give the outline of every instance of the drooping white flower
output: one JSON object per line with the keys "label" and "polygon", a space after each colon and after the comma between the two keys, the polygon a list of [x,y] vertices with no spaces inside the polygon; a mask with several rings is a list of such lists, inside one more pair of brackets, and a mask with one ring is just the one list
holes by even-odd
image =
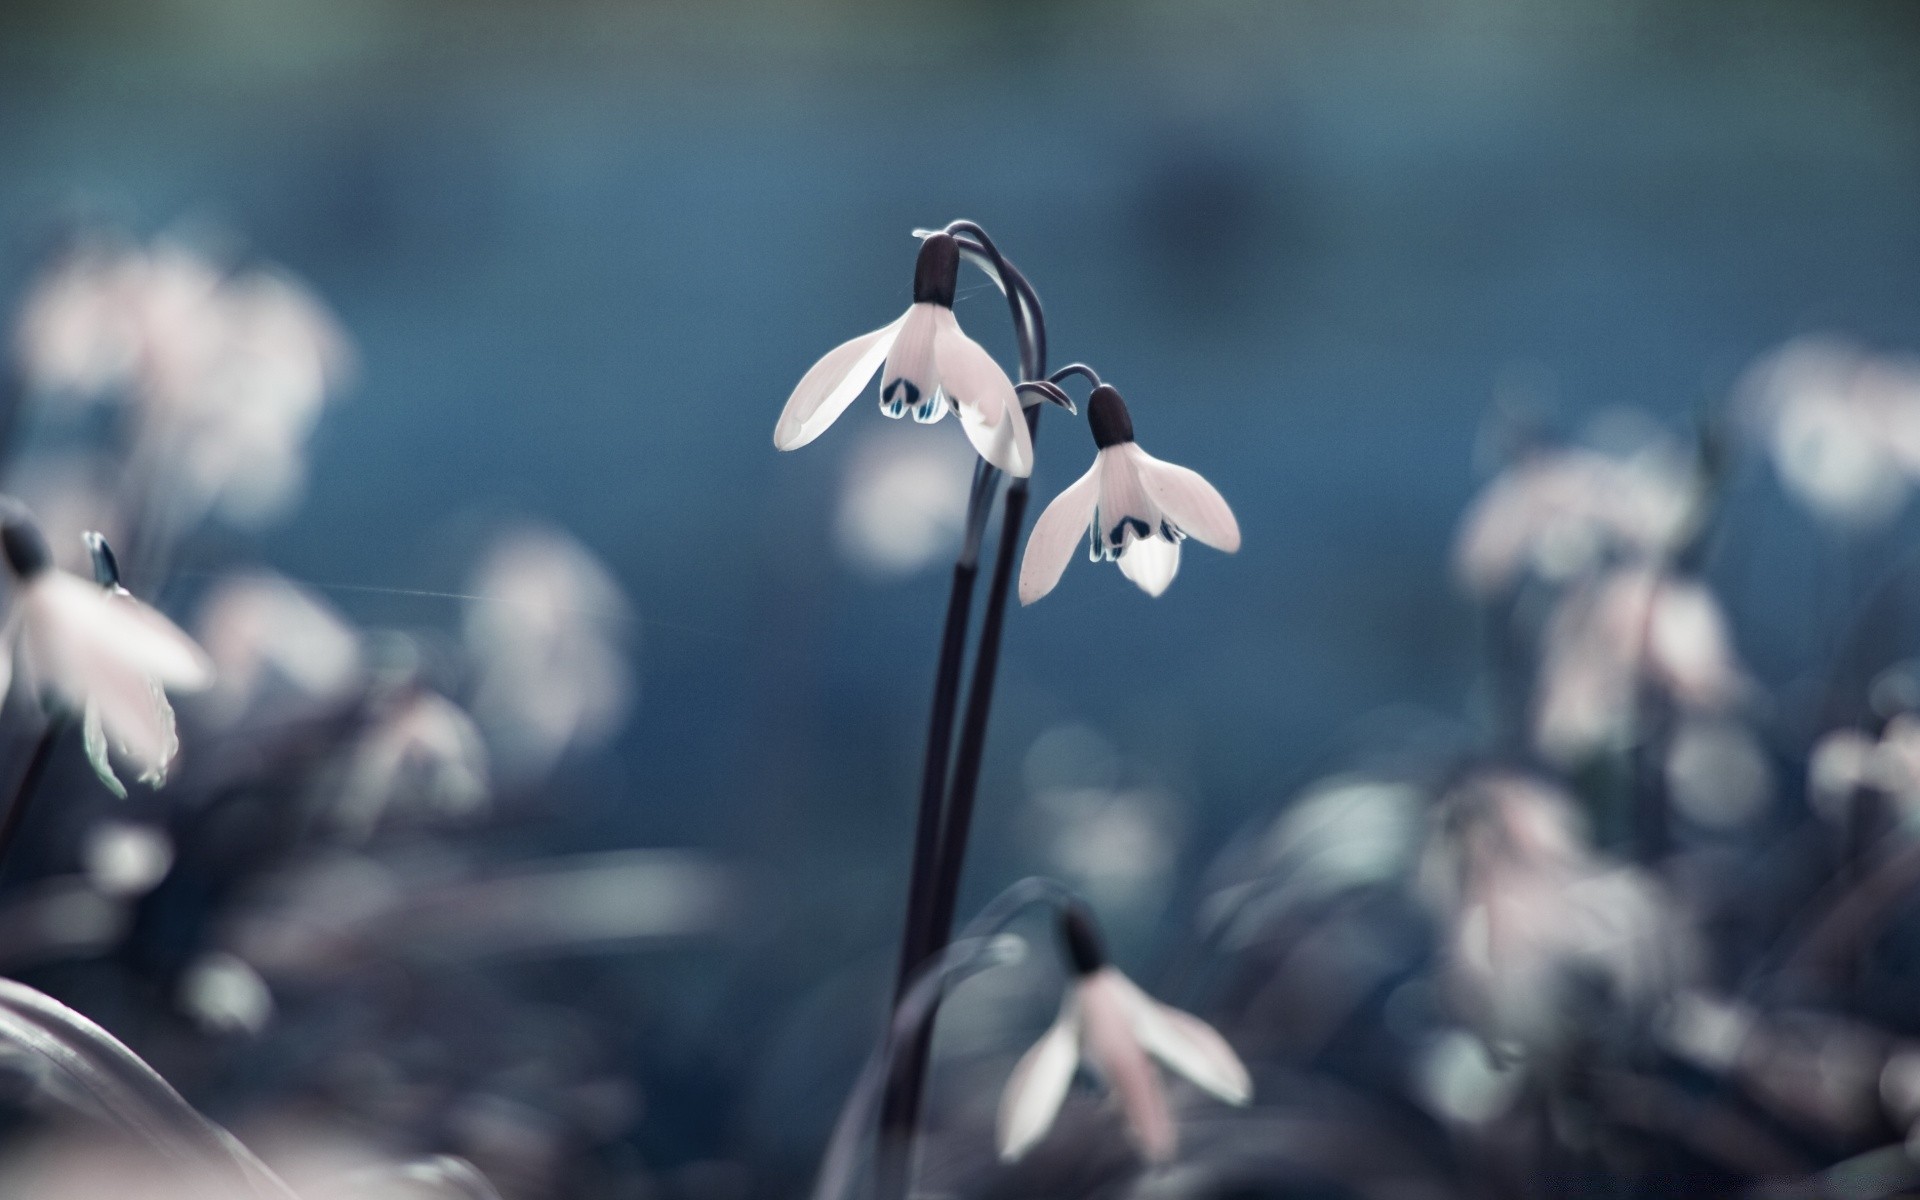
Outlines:
{"label": "drooping white flower", "polygon": [[1920,360],[1876,354],[1841,339],[1809,337],[1794,340],[1760,360],[1748,373],[1740,389],[1742,403],[1766,444],[1784,486],[1819,515],[1840,525],[1869,526],[1886,520],[1901,506],[1920,471]]}
{"label": "drooping white flower", "polygon": [[1242,1062],[1218,1032],[1201,1020],[1151,999],[1106,960],[1100,941],[1086,914],[1074,906],[1062,914],[1061,933],[1075,975],[1054,1025],[1016,1066],[1003,1093],[997,1124],[997,1144],[1003,1162],[1019,1159],[1049,1131],[1082,1061],[1099,1074],[1119,1099],[1129,1131],[1144,1157],[1155,1164],[1169,1160],[1177,1150],[1177,1131],[1159,1075],[1151,1064],[1149,1055],[1228,1104],[1245,1105],[1252,1099],[1251,1080]]}
{"label": "drooping white flower", "polygon": [[438,815],[457,818],[471,815],[488,800],[490,781],[486,745],[475,723],[457,704],[434,692],[410,684],[391,700],[381,718],[364,734],[351,757],[333,819],[349,837],[369,837],[395,802],[413,801]]}
{"label": "drooping white flower", "polygon": [[338,612],[317,595],[268,571],[245,571],[222,578],[201,605],[195,628],[216,669],[218,683],[197,711],[222,727],[302,706],[328,707],[352,695],[363,680],[364,666],[359,635]]}
{"label": "drooping white flower", "polygon": [[185,524],[215,509],[239,524],[255,524],[279,512],[297,493],[304,477],[304,445],[326,401],[352,372],[351,343],[325,306],[298,282],[275,270],[259,268],[231,272],[172,238],[145,246],[84,242],[51,268],[33,290],[13,332],[25,382],[41,395],[82,400],[108,396],[126,403],[135,415],[137,470],[167,483],[162,495],[167,513],[144,513],[145,520]]}
{"label": "drooping white flower", "polygon": [[569,747],[596,743],[611,735],[625,715],[634,691],[630,658],[632,611],[616,580],[586,548],[558,530],[528,526],[503,535],[487,555],[469,589],[475,599],[466,616],[465,640],[480,672],[471,708],[505,764],[524,774],[542,773]]}
{"label": "drooping white flower", "polygon": [[1019,598],[1028,605],[1050,592],[1061,577],[1083,530],[1088,530],[1090,559],[1115,561],[1123,574],[1151,596],[1161,595],[1177,574],[1181,542],[1189,536],[1231,554],[1240,547],[1240,531],[1231,510],[1215,488],[1193,470],[1155,459],[1137,445],[1125,402],[1109,384],[1095,387],[1088,403],[1088,418],[1098,453],[1090,470],[1056,497],[1037,520],[1026,547],[1019,580]]}
{"label": "drooping white flower", "polygon": [[141,356],[137,296],[144,258],[128,246],[93,237],[71,246],[34,281],[20,310],[12,335],[17,367],[26,385],[43,395],[76,401],[90,400],[128,381]]}
{"label": "drooping white flower", "polygon": [[1506,470],[1477,498],[1462,521],[1454,552],[1455,573],[1468,591],[1481,596],[1509,586],[1527,572],[1558,582],[1591,569],[1611,549],[1636,557],[1664,554],[1684,536],[1695,518],[1697,489],[1690,474],[1667,447],[1657,444],[1621,458],[1582,448],[1537,453]]}
{"label": "drooping white flower", "polygon": [[32,691],[81,713],[87,752],[101,778],[116,794],[125,794],[107,759],[109,749],[138,768],[141,781],[160,787],[179,746],[167,691],[194,692],[210,686],[214,675],[208,659],[192,639],[160,613],[133,597],[110,578],[105,587],[54,567],[44,537],[27,517],[15,514],[0,522],[0,546],[15,594],[5,636],[7,653],[0,656],[0,695],[17,669]]}
{"label": "drooping white flower", "polygon": [[1649,686],[1683,709],[1695,713],[1721,713],[1736,704],[1748,687],[1722,610],[1710,591],[1698,582],[1669,575],[1650,565],[1613,570],[1564,597],[1547,626],[1534,717],[1534,738],[1540,750],[1555,761],[1572,762],[1588,754],[1631,743],[1642,688]]}
{"label": "drooping white flower", "polygon": [[1857,788],[1873,787],[1889,799],[1900,817],[1909,823],[1920,823],[1920,715],[1900,712],[1888,721],[1877,741],[1856,729],[1831,730],[1818,741],[1809,762],[1809,797],[1817,811],[1836,821],[1844,815],[1848,799]]}
{"label": "drooping white flower", "polygon": [[1033,446],[1013,383],[989,354],[961,331],[953,312],[960,253],[954,238],[939,232],[923,239],[915,271],[912,305],[900,318],[882,328],[853,339],[830,351],[806,373],[788,400],[775,427],[774,444],[781,450],[793,450],[814,440],[843,413],[879,369],[881,410],[894,419],[911,412],[916,422],[937,423],[951,407],[981,458],[1011,475],[1024,478],[1033,471]]}
{"label": "drooping white flower", "polygon": [[1590,848],[1573,804],[1561,791],[1530,777],[1501,770],[1474,775],[1447,793],[1421,871],[1422,891],[1445,926],[1445,984],[1451,1004],[1490,1044],[1508,1052],[1549,1053],[1588,1029],[1591,981],[1603,981],[1605,1003],[1645,1012],[1692,972],[1692,931],[1654,875],[1611,861]]}

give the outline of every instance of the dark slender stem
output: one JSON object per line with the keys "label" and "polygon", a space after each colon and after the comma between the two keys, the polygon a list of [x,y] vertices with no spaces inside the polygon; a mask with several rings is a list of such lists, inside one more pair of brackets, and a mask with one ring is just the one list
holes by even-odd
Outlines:
{"label": "dark slender stem", "polygon": [[[1009,483],[986,612],[981,631],[952,780],[932,854],[933,874],[924,909],[914,911],[915,896],[910,895],[910,928],[920,916],[919,933],[909,931],[907,948],[918,953],[902,955],[901,989],[948,945],[965,857],[997,669],[1002,629],[1029,488],[1024,478]],[[881,1113],[877,1193],[881,1200],[904,1200],[910,1189],[914,1136],[918,1126],[934,1027],[933,1012],[897,1050]],[[1041,380],[1045,371],[1045,327],[1038,299],[1026,278],[1001,255],[983,230],[969,222],[955,222],[947,229],[977,239],[977,250],[998,272],[1014,310],[1023,381]],[[1030,434],[1037,434],[1039,405],[1023,410]],[[930,811],[923,798],[922,817]]]}
{"label": "dark slender stem", "polygon": [[0,870],[4,870],[8,854],[22,826],[33,796],[51,760],[53,749],[66,724],[65,717],[55,717],[48,722],[36,742],[4,816],[0,818]]}
{"label": "dark slender stem", "polygon": [[[943,944],[950,936],[983,758],[983,751],[997,677],[999,650],[1029,490],[1027,479],[1017,479],[1008,488],[992,579],[961,731],[940,846],[940,870],[936,882],[933,928],[936,944]],[[1039,407],[1025,411],[1030,431],[1037,437]]]}
{"label": "dark slender stem", "polygon": [[932,698],[910,872],[908,902],[895,994],[896,1005],[903,998],[916,968],[930,952],[928,932],[943,800],[953,738],[961,668],[982,539],[1000,472],[980,459],[973,478],[961,552],[955,562]]}
{"label": "dark slender stem", "polygon": [[928,953],[927,932],[942,816],[942,803],[951,747],[962,660],[978,563],[955,563],[937,669],[924,758],[907,905],[894,997],[896,1005],[903,999],[919,965]]}

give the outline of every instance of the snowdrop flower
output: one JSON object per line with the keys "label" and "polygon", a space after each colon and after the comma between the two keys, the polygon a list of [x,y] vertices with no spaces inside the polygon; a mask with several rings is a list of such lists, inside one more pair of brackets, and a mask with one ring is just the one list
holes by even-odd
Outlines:
{"label": "snowdrop flower", "polygon": [[218,682],[198,711],[217,725],[226,726],[293,708],[325,708],[347,699],[360,685],[364,674],[359,635],[338,612],[317,595],[268,571],[246,571],[224,577],[211,591],[199,610],[195,628],[215,667]]}
{"label": "snowdrop flower", "polygon": [[793,450],[814,440],[846,410],[876,371],[880,370],[880,407],[889,417],[900,418],[910,411],[917,422],[936,423],[953,407],[965,433],[983,459],[1011,475],[1025,478],[1033,468],[1033,448],[1020,401],[1010,380],[989,354],[961,331],[953,312],[960,253],[954,238],[938,232],[923,239],[916,265],[912,304],[900,318],[885,327],[853,339],[832,350],[806,373],[788,400],[776,426],[773,442],[781,450]]}
{"label": "snowdrop flower", "polygon": [[1884,521],[1898,509],[1920,471],[1920,361],[1872,354],[1855,345],[1838,339],[1804,338],[1788,344],[1755,364],[1741,387],[1743,402],[1769,449],[1784,486],[1820,516],[1840,524],[1863,526]]}
{"label": "snowdrop flower", "polygon": [[1698,582],[1673,577],[1647,565],[1617,569],[1564,597],[1548,624],[1533,728],[1536,744],[1546,756],[1564,764],[1632,740],[1641,687],[1650,684],[1682,709],[1695,713],[1718,713],[1732,707],[1748,689],[1724,616],[1712,594]]}
{"label": "snowdrop flower", "polygon": [[1153,458],[1136,444],[1127,407],[1115,388],[1102,383],[1091,392],[1087,413],[1097,452],[1093,468],[1056,497],[1038,519],[1026,547],[1019,582],[1019,598],[1029,605],[1054,589],[1084,529],[1089,531],[1091,560],[1115,560],[1123,574],[1151,596],[1161,595],[1177,574],[1181,542],[1188,536],[1232,554],[1240,547],[1240,533],[1235,518],[1220,494],[1195,471]]}
{"label": "snowdrop flower", "polygon": [[138,768],[140,781],[160,787],[179,746],[167,691],[196,692],[212,684],[213,670],[201,649],[171,621],[120,588],[104,539],[91,539],[102,583],[89,582],[52,566],[50,551],[36,524],[19,512],[0,520],[0,550],[13,586],[13,603],[4,638],[11,652],[0,657],[0,695],[17,667],[33,692],[81,712],[87,755],[104,783],[118,795],[126,795],[108,760],[109,749]]}
{"label": "snowdrop flower", "polygon": [[1252,1097],[1250,1076],[1233,1050],[1212,1027],[1192,1016],[1154,1001],[1109,963],[1087,913],[1073,905],[1062,914],[1060,930],[1075,977],[1053,1026],[1016,1066],[1003,1093],[997,1125],[997,1142],[1002,1161],[1016,1161],[1048,1133],[1083,1057],[1118,1095],[1131,1134],[1145,1158],[1154,1163],[1167,1162],[1177,1150],[1177,1133],[1160,1079],[1149,1060],[1149,1054],[1227,1104],[1246,1105]]}
{"label": "snowdrop flower", "polygon": [[335,824],[349,836],[361,840],[371,835],[394,801],[416,799],[438,814],[456,818],[470,815],[483,806],[491,789],[485,741],[471,717],[449,699],[423,688],[408,685],[394,698],[378,722],[363,736],[349,763],[340,798],[333,814]]}
{"label": "snowdrop flower", "polygon": [[1492,1044],[1506,1051],[1545,1052],[1590,1029],[1589,982],[1601,981],[1607,1004],[1646,1010],[1666,995],[1691,972],[1691,934],[1654,877],[1591,852],[1571,801],[1560,791],[1526,776],[1497,771],[1477,775],[1448,794],[1422,869],[1422,891],[1446,925],[1446,985],[1453,1004]]}
{"label": "snowdrop flower", "polygon": [[524,774],[541,774],[570,747],[595,744],[612,735],[627,712],[634,690],[629,650],[632,611],[617,582],[587,549],[561,531],[530,526],[504,534],[488,553],[469,589],[475,599],[466,616],[465,640],[480,673],[471,707],[505,764]]}
{"label": "snowdrop flower", "polygon": [[1681,542],[1695,519],[1697,484],[1667,446],[1655,445],[1623,459],[1582,448],[1536,454],[1503,472],[1476,500],[1463,519],[1454,553],[1455,573],[1469,593],[1485,596],[1509,586],[1526,571],[1557,582],[1592,568],[1612,548],[1638,556],[1661,554]]}
{"label": "snowdrop flower", "polygon": [[1902,712],[1889,720],[1877,741],[1854,729],[1835,730],[1819,739],[1809,761],[1809,793],[1816,810],[1833,820],[1845,814],[1847,800],[1859,788],[1872,786],[1890,799],[1903,819],[1920,824],[1920,716]]}
{"label": "snowdrop flower", "polygon": [[17,317],[13,339],[18,368],[30,386],[50,395],[75,400],[89,400],[126,383],[137,365],[141,353],[137,301],[142,257],[132,249],[99,239],[88,239],[72,247],[36,279]]}

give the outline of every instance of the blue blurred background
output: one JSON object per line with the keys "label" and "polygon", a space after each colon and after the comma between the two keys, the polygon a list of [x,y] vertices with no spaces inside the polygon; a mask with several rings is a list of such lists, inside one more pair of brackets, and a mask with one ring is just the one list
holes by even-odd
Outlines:
{"label": "blue blurred background", "polygon": [[[1681,431],[1763,350],[1803,330],[1836,329],[1900,347],[1920,337],[1920,10],[1902,3],[1181,3],[516,3],[505,0],[11,0],[0,17],[0,295],[18,295],[51,237],[76,218],[221,235],[300,274],[332,305],[360,348],[359,386],[320,426],[305,504],[278,528],[200,554],[264,559],[368,625],[450,626],[465,572],[478,528],[521,513],[564,525],[607,561],[640,610],[638,708],[612,751],[578,760],[503,835],[507,852],[667,845],[711,852],[748,884],[737,928],[719,942],[604,965],[631,992],[646,1107],[637,1145],[685,1187],[779,1189],[805,1175],[876,1023],[897,930],[926,702],[946,581],[940,555],[876,573],[835,532],[849,472],[891,426],[864,400],[814,446],[782,456],[768,436],[792,383],[829,346],[892,318],[908,298],[915,226],[978,219],[1038,286],[1059,360],[1089,360],[1129,395],[1143,446],[1206,473],[1233,503],[1247,536],[1236,559],[1191,549],[1179,582],[1159,601],[1078,560],[1054,596],[1011,619],[964,912],[1027,871],[1072,874],[1089,836],[1061,787],[1116,788],[1138,800],[1106,855],[1148,857],[1132,908],[1110,914],[1126,959],[1147,974],[1188,919],[1193,878],[1236,828],[1413,707],[1464,723],[1475,714],[1476,630],[1446,558],[1458,514],[1485,473],[1485,416],[1498,404],[1569,431],[1603,407],[1634,405]],[[1749,477],[1756,498],[1722,562],[1749,660],[1773,681],[1791,680],[1818,647],[1792,611],[1823,587],[1806,520]],[[1084,470],[1092,448],[1079,425],[1047,414],[1034,486],[1042,502]],[[977,273],[962,279],[961,322],[1009,361],[1004,303]],[[952,423],[905,435],[960,447]]]}

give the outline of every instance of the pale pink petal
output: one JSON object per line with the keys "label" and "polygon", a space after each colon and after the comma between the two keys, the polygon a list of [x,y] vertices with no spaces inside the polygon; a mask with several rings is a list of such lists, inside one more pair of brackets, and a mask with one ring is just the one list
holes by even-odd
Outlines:
{"label": "pale pink petal", "polygon": [[1145,1050],[1201,1088],[1229,1104],[1243,1105],[1251,1101],[1251,1079],[1243,1063],[1220,1034],[1204,1021],[1153,1000],[1123,976],[1119,978],[1134,1021],[1134,1029]]}
{"label": "pale pink petal", "polygon": [[911,305],[898,326],[898,331],[886,356],[881,376],[880,407],[887,416],[899,418],[914,410],[917,419],[932,420],[943,403],[937,395],[940,383],[934,356],[934,343],[941,313],[951,314],[942,306],[927,301]]}
{"label": "pale pink petal", "polygon": [[1099,489],[1100,464],[1097,459],[1094,466],[1053,500],[1038,518],[1028,539],[1019,576],[1018,594],[1022,605],[1033,603],[1055,587],[1093,516]]}
{"label": "pale pink petal", "polygon": [[777,423],[774,438],[777,449],[792,450],[813,441],[839,417],[864,388],[889,352],[905,316],[889,325],[852,339],[829,352],[806,373],[788,400]]}
{"label": "pale pink petal", "polygon": [[1157,597],[1165,591],[1177,573],[1180,555],[1179,542],[1167,540],[1157,535],[1140,539],[1130,527],[1124,534],[1124,545],[1117,562],[1122,573],[1150,596]]}
{"label": "pale pink petal", "polygon": [[1020,403],[1005,372],[986,351],[964,334],[950,310],[939,312],[933,351],[943,390],[951,397],[968,437],[985,460],[1016,478],[1030,476],[1033,466],[1033,448]]}
{"label": "pale pink petal", "polygon": [[1730,634],[1717,602],[1706,588],[1690,582],[1665,581],[1656,593],[1649,631],[1648,652],[1680,700],[1705,707],[1717,707],[1730,703],[1741,691],[1741,678]]}
{"label": "pale pink petal", "polygon": [[1021,1157],[1048,1132],[1066,1095],[1079,1060],[1080,1021],[1071,993],[1053,1027],[1020,1059],[1006,1085],[998,1113],[996,1138],[1001,1161],[1012,1162]]}
{"label": "pale pink petal", "polygon": [[1119,1098],[1130,1131],[1144,1157],[1155,1164],[1169,1160],[1177,1149],[1177,1134],[1159,1077],[1134,1033],[1134,1025],[1118,973],[1109,966],[1088,977],[1079,987],[1087,1057]]}
{"label": "pale pink petal", "polygon": [[[91,582],[62,571],[51,571],[33,581],[24,591],[28,625],[51,643],[48,653],[38,661],[51,673],[43,681],[59,688],[84,683],[75,676],[93,662],[111,662],[158,681],[174,691],[189,692],[210,687],[214,676],[207,656],[191,638],[158,611],[128,595],[111,593]],[[84,698],[84,690],[71,694]]]}
{"label": "pale pink petal", "polygon": [[1241,535],[1234,515],[1217,490],[1195,471],[1151,457],[1134,442],[1125,447],[1136,464],[1143,491],[1175,527],[1201,542],[1227,552],[1236,552],[1240,545]]}

